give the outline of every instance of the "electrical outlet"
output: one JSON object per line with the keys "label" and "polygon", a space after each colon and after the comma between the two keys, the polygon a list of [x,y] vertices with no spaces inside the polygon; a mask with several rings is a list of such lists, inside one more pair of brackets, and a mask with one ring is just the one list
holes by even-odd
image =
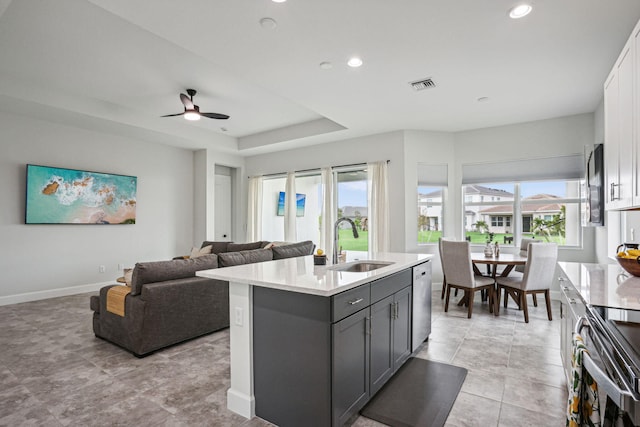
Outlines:
{"label": "electrical outlet", "polygon": [[103,265],[100,265],[98,270],[99,270],[100,273],[105,273],[106,269],[107,268]]}
{"label": "electrical outlet", "polygon": [[242,307],[235,307],[235,324],[238,326],[243,326],[243,311]]}
{"label": "electrical outlet", "polygon": [[117,268],[119,271],[124,270],[124,264],[120,263],[119,263]]}

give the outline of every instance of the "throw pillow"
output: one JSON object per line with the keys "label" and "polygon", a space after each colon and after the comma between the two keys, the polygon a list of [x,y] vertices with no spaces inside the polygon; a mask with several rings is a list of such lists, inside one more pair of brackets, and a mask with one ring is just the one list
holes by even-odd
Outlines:
{"label": "throw pillow", "polygon": [[124,275],[125,285],[129,287],[131,287],[132,278],[133,270],[132,268],[126,268],[128,269],[124,269]]}
{"label": "throw pillow", "polygon": [[211,254],[212,246],[209,245],[202,248],[193,247],[191,251],[190,258],[196,258],[204,255],[208,255]]}

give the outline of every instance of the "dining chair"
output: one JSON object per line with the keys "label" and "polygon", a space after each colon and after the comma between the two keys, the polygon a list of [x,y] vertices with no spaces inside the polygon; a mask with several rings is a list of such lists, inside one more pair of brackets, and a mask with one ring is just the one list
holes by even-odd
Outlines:
{"label": "dining chair", "polygon": [[[441,264],[441,266],[443,274],[443,281],[442,286],[441,299],[444,299],[446,291],[446,277],[444,274],[444,268],[442,250],[442,241],[445,240],[454,240],[453,238],[443,237],[439,237],[438,241],[438,245]],[[457,296],[457,288],[456,291],[455,295]]]}
{"label": "dining chair", "polygon": [[[541,242],[538,240],[533,239],[535,238],[522,238],[521,241],[520,246],[520,250],[519,254],[524,257],[527,256],[528,252],[528,247],[529,243],[534,243]],[[525,266],[523,265],[518,265],[513,269],[517,272],[524,273]]]}
{"label": "dining chair", "polygon": [[[520,309],[524,311],[525,322],[528,324],[529,320],[526,296],[527,294],[535,295],[544,292],[548,318],[551,322],[552,318],[550,295],[550,287],[554,277],[558,253],[558,249],[557,244],[553,243],[528,243],[527,260],[522,276],[497,277],[497,298],[496,309],[499,309],[501,289],[504,289],[505,307],[506,309],[508,294],[518,303]],[[534,305],[537,306],[537,302],[534,298]]]}
{"label": "dining chair", "polygon": [[464,290],[467,299],[468,311],[468,318],[472,317],[474,295],[476,291],[487,290],[489,297],[489,308],[491,313],[499,308],[494,308],[495,300],[494,278],[479,276],[474,275],[471,258],[470,242],[466,241],[452,241],[443,239],[440,243],[441,245],[441,255],[443,267],[443,271],[446,278],[446,292],[445,307],[444,311],[447,312],[450,298],[451,288]]}

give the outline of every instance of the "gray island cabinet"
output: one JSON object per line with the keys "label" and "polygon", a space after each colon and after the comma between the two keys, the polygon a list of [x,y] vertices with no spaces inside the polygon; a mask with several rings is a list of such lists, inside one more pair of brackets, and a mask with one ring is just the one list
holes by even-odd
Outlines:
{"label": "gray island cabinet", "polygon": [[254,318],[254,383],[256,415],[280,426],[340,426],[363,407],[408,358],[411,353],[412,269],[407,269],[329,297],[256,287],[253,296]]}
{"label": "gray island cabinet", "polygon": [[281,427],[294,426],[339,427],[356,414],[392,376],[429,335],[431,320],[431,255],[386,252],[366,253],[367,259],[330,266],[314,266],[313,255],[200,271],[196,275],[229,281],[230,335],[230,386],[227,392],[227,408],[249,419],[256,415]]}

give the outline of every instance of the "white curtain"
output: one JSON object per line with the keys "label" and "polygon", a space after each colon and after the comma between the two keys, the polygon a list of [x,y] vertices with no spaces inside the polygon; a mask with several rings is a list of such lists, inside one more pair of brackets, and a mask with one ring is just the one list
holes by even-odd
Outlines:
{"label": "white curtain", "polygon": [[331,168],[322,168],[321,173],[322,199],[322,205],[320,231],[320,240],[319,249],[322,249],[326,253],[328,257],[331,257],[333,253],[333,225],[336,219],[336,212],[334,204],[333,174]]}
{"label": "white curtain", "polygon": [[369,190],[369,216],[368,220],[369,232],[369,247],[371,252],[385,252],[389,251],[390,242],[389,231],[389,212],[388,205],[389,201],[388,194],[388,168],[386,160],[381,162],[369,163],[367,167],[368,172]]}
{"label": "white curtain", "polygon": [[297,242],[296,223],[296,219],[297,201],[295,183],[295,172],[288,172],[285,187],[285,198],[284,221],[284,240],[287,242]]}
{"label": "white curtain", "polygon": [[262,239],[262,223],[263,183],[263,178],[261,177],[253,177],[249,179],[248,188],[248,199],[247,222],[247,242],[254,242]]}

